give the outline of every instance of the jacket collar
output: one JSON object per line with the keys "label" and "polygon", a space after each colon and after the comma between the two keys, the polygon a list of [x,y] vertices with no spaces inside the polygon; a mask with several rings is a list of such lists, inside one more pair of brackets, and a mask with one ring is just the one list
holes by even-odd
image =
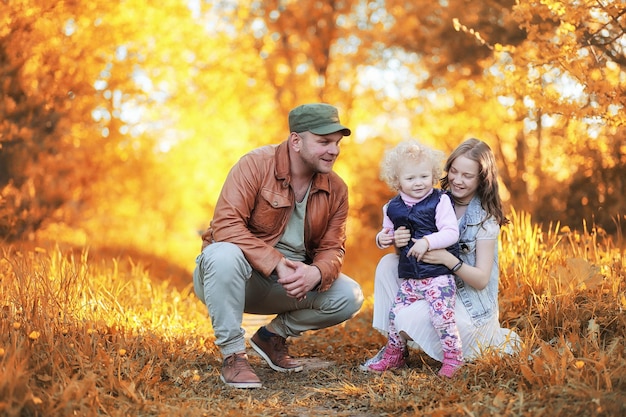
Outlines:
{"label": "jacket collar", "polygon": [[[285,188],[289,187],[291,180],[289,152],[288,139],[278,145],[275,154],[275,176],[277,180],[282,182],[282,187]],[[314,175],[311,187],[311,193],[320,190],[330,192],[330,179],[328,174],[318,173]]]}
{"label": "jacket collar", "polygon": [[461,220],[460,226],[460,230],[462,230],[468,225],[478,225],[482,223],[486,218],[486,213],[482,207],[481,202],[478,196],[474,195],[467,208]]}

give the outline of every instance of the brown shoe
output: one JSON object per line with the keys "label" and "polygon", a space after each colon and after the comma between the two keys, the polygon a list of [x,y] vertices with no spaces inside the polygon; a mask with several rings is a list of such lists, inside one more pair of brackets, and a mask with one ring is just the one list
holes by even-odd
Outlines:
{"label": "brown shoe", "polygon": [[223,362],[222,371],[220,378],[226,385],[237,388],[262,388],[262,383],[249,364],[247,355],[244,353],[236,353],[226,357]]}
{"label": "brown shoe", "polygon": [[286,344],[286,339],[277,335],[271,337],[266,341],[261,338],[258,330],[250,340],[250,344],[259,355],[264,358],[272,369],[281,372],[299,372],[303,370],[303,366],[290,356]]}

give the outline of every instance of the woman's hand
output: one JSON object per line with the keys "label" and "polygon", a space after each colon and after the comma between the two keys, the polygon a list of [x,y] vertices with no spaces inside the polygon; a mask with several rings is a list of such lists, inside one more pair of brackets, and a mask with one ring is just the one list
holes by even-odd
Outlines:
{"label": "woman's hand", "polygon": [[449,268],[453,267],[458,262],[457,258],[445,249],[436,249],[428,251],[424,254],[421,260],[424,262],[431,264],[441,264]]}
{"label": "woman's hand", "polygon": [[[454,274],[470,286],[478,290],[484,289],[489,282],[494,262],[494,254],[497,243],[497,239],[486,239],[477,241],[476,246],[476,265],[466,263],[457,271]],[[422,261],[433,264],[441,264],[450,269],[457,265],[460,259],[444,249],[439,249],[430,251],[423,255]]]}
{"label": "woman's hand", "polygon": [[402,226],[395,230],[394,235],[395,246],[398,248],[401,248],[405,246],[409,243],[411,236],[411,232],[404,226]]}

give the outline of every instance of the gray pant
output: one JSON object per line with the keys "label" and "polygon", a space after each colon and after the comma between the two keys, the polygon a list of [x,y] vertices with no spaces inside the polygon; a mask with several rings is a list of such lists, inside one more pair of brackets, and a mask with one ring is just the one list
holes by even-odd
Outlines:
{"label": "gray pant", "polygon": [[265,278],[251,267],[239,247],[228,242],[219,242],[208,245],[196,259],[196,266],[193,277],[195,294],[206,304],[212,323],[217,345],[224,356],[245,350],[244,330],[241,326],[244,312],[264,315],[277,314],[271,323],[277,334],[284,337],[299,336],[303,331],[327,328],[345,321],[357,314],[363,302],[363,295],[359,284],[344,274],[340,274],[329,290],[324,292],[310,291],[304,300],[299,301],[287,295],[283,287],[278,283],[275,275]]}

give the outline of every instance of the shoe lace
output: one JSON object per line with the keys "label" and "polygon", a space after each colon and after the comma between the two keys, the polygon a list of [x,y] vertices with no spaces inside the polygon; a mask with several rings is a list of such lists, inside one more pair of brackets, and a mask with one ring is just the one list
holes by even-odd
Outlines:
{"label": "shoe lace", "polygon": [[241,354],[234,354],[229,365],[236,371],[250,370],[252,369],[249,363],[245,354],[243,353],[239,353]]}
{"label": "shoe lace", "polygon": [[289,355],[288,350],[285,339],[279,336],[277,337],[273,337],[273,347],[275,351],[279,353],[283,356],[288,357]]}

